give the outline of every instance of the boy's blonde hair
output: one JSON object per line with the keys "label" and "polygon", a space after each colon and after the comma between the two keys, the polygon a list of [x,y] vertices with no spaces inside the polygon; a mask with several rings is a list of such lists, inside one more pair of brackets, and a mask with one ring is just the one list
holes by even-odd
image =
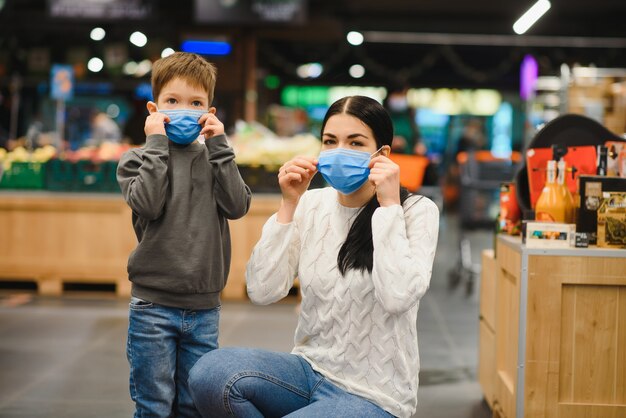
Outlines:
{"label": "boy's blonde hair", "polygon": [[202,88],[207,92],[209,105],[213,102],[214,90],[216,82],[217,72],[216,67],[197,54],[182,52],[175,52],[175,53],[155,61],[153,65],[151,78],[153,98],[157,100],[162,89],[168,82],[177,77],[183,79],[193,87]]}

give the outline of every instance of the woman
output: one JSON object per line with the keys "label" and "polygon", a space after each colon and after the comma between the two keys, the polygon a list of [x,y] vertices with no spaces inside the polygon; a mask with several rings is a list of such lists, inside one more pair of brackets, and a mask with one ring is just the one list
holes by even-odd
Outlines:
{"label": "woman", "polygon": [[[297,276],[301,282],[302,304],[295,336],[295,346],[290,354],[239,348],[218,349],[206,354],[192,369],[189,382],[196,405],[204,417],[391,417],[410,417],[416,409],[419,363],[416,323],[419,301],[429,286],[437,239],[439,214],[436,205],[425,197],[411,196],[399,186],[399,168],[388,157],[393,134],[392,124],[386,110],[375,100],[360,96],[342,98],[329,108],[322,125],[322,150],[318,158],[296,157],[282,166],[277,177],[283,197],[278,212],[267,221],[247,267],[247,286],[250,299],[256,304],[270,304],[286,296]],[[310,181],[318,170],[332,187],[307,191]]]}

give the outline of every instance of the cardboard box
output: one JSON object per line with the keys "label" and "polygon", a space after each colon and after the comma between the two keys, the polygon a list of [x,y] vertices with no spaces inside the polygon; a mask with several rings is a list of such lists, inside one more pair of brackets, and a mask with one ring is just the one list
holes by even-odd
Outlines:
{"label": "cardboard box", "polygon": [[580,197],[579,204],[579,209],[576,226],[577,232],[585,232],[589,234],[589,244],[595,245],[597,242],[597,234],[598,222],[597,212],[602,202],[603,196],[603,192],[626,192],[626,178],[599,176],[591,176],[581,175],[579,178],[579,193]]}
{"label": "cardboard box", "polygon": [[544,222],[532,221],[527,223],[526,228],[526,239],[525,241],[527,248],[569,248],[575,246],[576,224],[570,224],[551,222]]}

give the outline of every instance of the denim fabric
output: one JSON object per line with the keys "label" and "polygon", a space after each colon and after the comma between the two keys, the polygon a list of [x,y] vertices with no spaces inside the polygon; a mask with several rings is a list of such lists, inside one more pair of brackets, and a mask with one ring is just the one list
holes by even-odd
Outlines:
{"label": "denim fabric", "polygon": [[349,393],[335,385],[313,370],[307,361],[296,355],[285,353],[278,353],[257,349],[235,348],[225,348],[212,351],[203,356],[192,369],[189,375],[189,385],[193,399],[202,417],[224,417],[261,418],[284,417],[363,418],[388,418],[393,416],[366,399]]}
{"label": "denim fabric", "polygon": [[218,347],[218,328],[220,308],[204,310],[193,310],[165,307],[132,297],[130,305],[127,355],[130,367],[130,393],[136,407],[134,418],[171,417],[183,418],[200,416],[191,399],[187,383],[189,371],[201,356]]}

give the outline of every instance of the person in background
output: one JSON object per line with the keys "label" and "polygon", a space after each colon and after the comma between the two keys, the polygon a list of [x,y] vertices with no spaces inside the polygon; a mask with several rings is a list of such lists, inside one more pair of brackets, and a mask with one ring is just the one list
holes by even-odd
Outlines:
{"label": "person in background", "polygon": [[224,134],[224,126],[215,115],[215,108],[211,107],[216,79],[216,68],[198,55],[179,52],[154,62],[152,75],[153,101],[147,103],[149,114],[145,121],[146,145],[132,149],[123,155],[118,166],[117,176],[124,198],[132,210],[132,222],[139,243],[129,257],[128,270],[132,286],[129,319],[127,355],[130,366],[130,393],[136,407],[135,417],[198,417],[187,384],[188,371],[202,355],[218,347],[220,295],[228,276],[231,252],[230,236],[227,219],[236,219],[245,215],[249,209],[251,194],[241,177],[234,160],[234,153]]}
{"label": "person in background", "polygon": [[391,88],[384,102],[385,107],[389,113],[391,118],[394,130],[394,134],[391,148],[395,152],[406,154],[426,155],[426,150],[420,138],[420,132],[416,122],[416,117],[415,110],[409,106],[407,95],[408,88],[404,87],[402,88]]}
{"label": "person in background", "polygon": [[121,128],[117,124],[107,113],[95,110],[92,114],[90,120],[91,134],[89,139],[84,144],[88,146],[98,146],[105,142],[112,142],[119,143],[122,138]]}
{"label": "person in background", "polygon": [[[376,100],[361,96],[351,96],[340,99],[329,107],[322,124],[322,150],[318,157],[295,157],[279,169],[278,180],[282,195],[281,207],[267,222],[248,262],[246,275],[249,298],[256,304],[271,304],[285,297],[298,276],[303,297],[292,353],[281,353],[249,348],[223,348],[204,355],[190,372],[189,383],[195,403],[203,417],[370,417],[409,417],[416,411],[419,363],[416,323],[420,299],[429,287],[438,234],[439,213],[436,205],[428,198],[412,195],[399,186],[399,167],[388,158],[393,136],[392,123],[387,112]],[[312,178],[319,170],[331,187],[307,190]]]}

